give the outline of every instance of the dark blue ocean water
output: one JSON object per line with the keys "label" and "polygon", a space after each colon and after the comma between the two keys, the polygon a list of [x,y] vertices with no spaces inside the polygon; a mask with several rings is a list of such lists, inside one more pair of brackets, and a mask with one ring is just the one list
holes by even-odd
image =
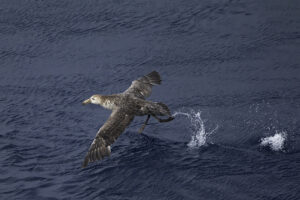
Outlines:
{"label": "dark blue ocean water", "polygon": [[[74,0],[70,1],[52,0],[1,0],[0,9],[0,199],[133,199],[242,200],[271,199],[296,200],[300,198],[300,0],[267,0],[263,1],[213,0],[192,1],[182,0],[136,0],[124,1]],[[131,81],[153,70],[159,71],[163,80],[162,85],[154,87],[150,100],[165,102],[177,118],[171,122],[161,124],[152,119],[141,136],[137,132],[146,117],[137,117],[112,147],[112,155],[81,170],[81,163],[97,131],[109,116],[110,112],[94,105],[82,106],[81,102],[93,94],[108,94],[122,92],[130,85]]]}

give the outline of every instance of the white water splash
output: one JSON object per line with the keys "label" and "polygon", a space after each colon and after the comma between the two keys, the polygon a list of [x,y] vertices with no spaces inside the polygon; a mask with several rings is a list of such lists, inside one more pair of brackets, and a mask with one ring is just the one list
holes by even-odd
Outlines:
{"label": "white water splash", "polygon": [[259,143],[263,146],[270,146],[270,147],[272,150],[277,151],[282,150],[284,147],[284,143],[286,139],[287,135],[287,133],[285,132],[277,132],[277,130],[274,136],[272,136],[266,137],[261,139],[261,143]]}
{"label": "white water splash", "polygon": [[178,115],[182,115],[186,116],[190,120],[192,127],[193,131],[191,139],[189,143],[188,142],[188,146],[192,148],[196,147],[200,147],[206,144],[207,142],[207,137],[215,132],[218,128],[218,126],[211,131],[206,131],[204,122],[203,121],[201,117],[201,111],[196,112],[192,110],[190,113],[182,112],[175,112],[173,115],[174,117]]}

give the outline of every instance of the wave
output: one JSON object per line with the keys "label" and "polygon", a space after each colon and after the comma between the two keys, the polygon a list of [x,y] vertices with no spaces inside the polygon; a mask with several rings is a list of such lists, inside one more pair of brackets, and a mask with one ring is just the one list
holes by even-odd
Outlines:
{"label": "wave", "polygon": [[287,138],[287,133],[283,131],[281,132],[276,131],[276,133],[272,136],[266,137],[261,139],[261,141],[260,145],[263,146],[269,146],[272,150],[277,151],[283,150],[286,138]]}
{"label": "wave", "polygon": [[174,117],[178,115],[182,115],[187,117],[190,121],[192,128],[192,132],[191,139],[188,144],[188,147],[194,148],[198,148],[202,146],[207,144],[207,140],[208,136],[209,136],[217,131],[218,127],[218,125],[212,130],[211,131],[207,131],[203,120],[201,117],[201,111],[197,111],[191,110],[190,112],[186,112],[176,111],[173,115]]}

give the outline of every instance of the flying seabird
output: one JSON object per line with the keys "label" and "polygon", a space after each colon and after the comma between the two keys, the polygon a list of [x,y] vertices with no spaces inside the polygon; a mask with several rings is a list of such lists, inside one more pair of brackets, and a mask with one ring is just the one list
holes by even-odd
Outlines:
{"label": "flying seabird", "polygon": [[[169,110],[166,104],[144,100],[151,95],[152,87],[154,85],[159,85],[161,81],[159,73],[154,71],[133,81],[129,88],[122,93],[110,95],[101,95],[97,94],[84,101],[83,104],[97,104],[107,109],[112,110],[112,112],[108,119],[98,131],[95,138],[90,146],[89,150],[85,157],[82,167],[86,167],[88,163],[103,159],[105,157],[110,155],[111,151],[110,145],[114,143],[115,141],[136,116],[142,116],[147,115],[146,121],[140,129],[139,132],[140,134],[144,129],[151,116],[152,116],[160,122],[167,122],[175,119],[171,115]],[[162,119],[156,116],[168,116],[168,119]]]}

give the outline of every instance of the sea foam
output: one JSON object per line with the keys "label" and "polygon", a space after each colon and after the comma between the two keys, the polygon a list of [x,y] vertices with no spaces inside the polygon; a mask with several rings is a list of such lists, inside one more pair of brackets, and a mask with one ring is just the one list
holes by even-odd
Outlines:
{"label": "sea foam", "polygon": [[218,128],[218,126],[215,127],[212,131],[208,131],[205,129],[205,125],[203,120],[201,117],[201,111],[196,111],[192,110],[189,112],[184,112],[178,111],[173,114],[173,116],[181,115],[185,116],[190,120],[193,132],[192,130],[192,132],[191,139],[188,144],[188,147],[194,148],[195,147],[200,147],[206,144],[207,144],[207,137],[215,132]]}
{"label": "sea foam", "polygon": [[261,141],[260,145],[263,146],[269,146],[272,150],[276,151],[283,150],[285,141],[287,137],[287,133],[283,131],[284,132],[278,132],[276,131],[275,135],[267,137],[261,139]]}

